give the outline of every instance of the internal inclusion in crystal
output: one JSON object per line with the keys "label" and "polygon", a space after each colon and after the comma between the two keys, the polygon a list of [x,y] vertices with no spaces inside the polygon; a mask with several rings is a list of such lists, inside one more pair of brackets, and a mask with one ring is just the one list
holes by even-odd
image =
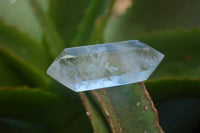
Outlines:
{"label": "internal inclusion in crystal", "polygon": [[49,68],[47,72],[50,76],[69,88],[77,92],[90,90],[110,87],[138,82],[146,80],[151,74],[164,57],[164,55],[152,48],[136,40],[126,41],[120,42],[103,44],[84,46],[80,47],[66,48],[52,64]]}

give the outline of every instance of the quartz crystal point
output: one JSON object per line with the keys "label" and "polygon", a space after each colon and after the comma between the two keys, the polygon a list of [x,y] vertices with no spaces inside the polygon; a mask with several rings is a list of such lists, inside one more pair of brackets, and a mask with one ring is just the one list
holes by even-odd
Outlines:
{"label": "quartz crystal point", "polygon": [[51,65],[47,71],[47,74],[53,78],[67,87],[77,92],[110,87],[128,84],[137,82],[144,81],[149,77],[161,61],[165,55],[139,41],[135,40],[129,40],[131,41],[126,41],[111,43],[93,45],[77,47],[67,48],[63,50],[63,51]]}

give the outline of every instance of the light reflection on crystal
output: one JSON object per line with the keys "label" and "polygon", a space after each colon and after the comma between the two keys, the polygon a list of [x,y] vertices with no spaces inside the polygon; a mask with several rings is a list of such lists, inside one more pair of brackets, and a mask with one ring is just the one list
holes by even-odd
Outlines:
{"label": "light reflection on crystal", "polygon": [[136,40],[130,40],[130,41],[93,45],[78,47],[68,48],[64,50],[48,69],[47,74],[49,75],[64,85],[71,89],[75,91],[83,91],[109,87],[128,84],[143,81],[147,79],[155,69],[162,59],[163,59],[164,55],[152,48]]}

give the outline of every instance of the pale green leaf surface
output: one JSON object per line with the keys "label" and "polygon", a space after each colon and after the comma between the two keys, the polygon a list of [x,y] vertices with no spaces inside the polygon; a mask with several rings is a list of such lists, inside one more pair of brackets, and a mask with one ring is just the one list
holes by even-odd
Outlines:
{"label": "pale green leaf surface", "polygon": [[[16,0],[16,2],[12,4],[12,2],[10,2],[14,0],[1,0],[0,3],[1,6],[0,11],[0,18],[4,21],[9,25],[15,26],[18,29],[24,33],[29,34],[31,38],[37,40],[35,41],[41,42],[42,40],[42,31],[38,21],[37,21],[36,17],[33,12],[30,5],[29,4],[27,0]],[[45,0],[41,0],[43,1]]]}
{"label": "pale green leaf surface", "polygon": [[[140,133],[147,132],[153,132],[158,133],[163,132],[159,124],[157,110],[156,110],[150,97],[143,85],[136,84],[132,84],[134,85],[123,86],[106,89],[106,93],[101,97],[102,101],[104,102],[106,106],[101,109],[105,111],[106,107],[109,113],[110,113],[110,117],[108,117],[107,113],[104,114],[107,115],[108,119],[112,117],[112,120],[117,122],[118,123],[112,122],[121,130],[117,130],[115,127],[115,132],[118,133],[125,133],[142,132]],[[115,114],[117,118],[113,119],[113,116],[111,116]],[[113,105],[110,107],[106,105],[110,105],[108,104]]]}
{"label": "pale green leaf surface", "polygon": [[14,69],[9,71],[15,71],[15,74],[19,76],[19,77],[23,76],[24,81],[29,81],[30,84],[35,85],[45,86],[47,78],[44,74],[46,69],[49,64],[50,60],[46,53],[45,48],[40,45],[36,42],[31,39],[26,35],[21,33],[16,29],[13,27],[7,26],[4,22],[0,21],[0,51],[1,58],[6,64],[9,69]]}
{"label": "pale green leaf surface", "polygon": [[33,10],[38,20],[39,21],[42,28],[43,37],[44,41],[43,43],[45,43],[48,54],[50,55],[52,59],[55,59],[61,52],[64,48],[64,43],[59,34],[49,14],[43,9],[41,4],[38,2],[34,0],[29,0]]}
{"label": "pale green leaf surface", "polygon": [[50,60],[48,56],[44,47],[45,46],[42,46],[35,41],[30,38],[29,37],[27,34],[24,34],[20,32],[14,27],[9,26],[2,21],[0,21],[0,39],[1,47],[5,48],[12,52],[24,60],[29,63],[33,66],[42,71],[46,70],[46,69],[50,62]]}

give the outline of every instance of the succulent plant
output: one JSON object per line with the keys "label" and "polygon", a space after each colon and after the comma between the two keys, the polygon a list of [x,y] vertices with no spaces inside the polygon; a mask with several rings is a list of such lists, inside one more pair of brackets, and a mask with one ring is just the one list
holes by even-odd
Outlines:
{"label": "succulent plant", "polygon": [[[170,0],[166,1],[162,0],[136,0],[132,1],[132,6],[123,14],[117,17],[113,15],[113,6],[117,0],[26,0],[1,0],[0,3],[0,105],[0,132],[5,133],[23,133],[27,132],[32,133],[86,133],[90,132],[101,133],[160,133],[164,132],[175,133],[179,132],[184,133],[200,133],[200,62],[199,58],[200,40],[199,20],[198,13],[200,9],[200,2],[196,0]],[[147,81],[129,85],[77,93],[63,86],[46,75],[46,70],[51,63],[64,48],[114,41],[130,40],[136,39],[146,43],[160,51],[166,55],[164,60],[153,75]]]}

